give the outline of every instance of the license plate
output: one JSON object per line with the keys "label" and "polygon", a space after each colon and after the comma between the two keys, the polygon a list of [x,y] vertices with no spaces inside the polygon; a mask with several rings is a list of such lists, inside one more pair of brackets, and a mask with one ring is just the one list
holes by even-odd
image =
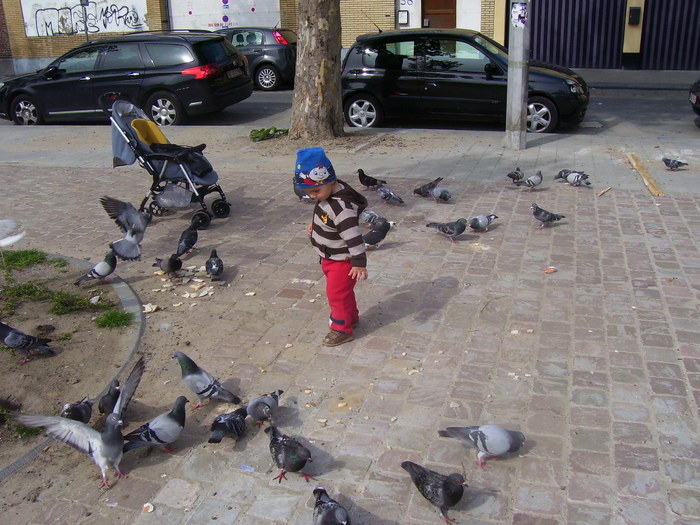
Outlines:
{"label": "license plate", "polygon": [[698,99],[698,98],[695,94],[691,93],[689,97],[690,101],[692,104],[696,104]]}
{"label": "license plate", "polygon": [[228,71],[227,72],[227,77],[230,78],[234,78],[241,75],[242,74],[240,70],[238,69],[232,69]]}

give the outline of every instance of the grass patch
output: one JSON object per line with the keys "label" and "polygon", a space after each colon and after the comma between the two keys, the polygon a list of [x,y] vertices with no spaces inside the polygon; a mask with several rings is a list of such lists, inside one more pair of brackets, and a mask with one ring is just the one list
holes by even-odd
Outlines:
{"label": "grass patch", "polygon": [[19,423],[16,423],[11,419],[13,410],[8,407],[0,406],[0,418],[3,424],[7,425],[8,429],[10,429],[15,437],[19,439],[25,439],[39,435],[43,433],[43,428],[38,428],[28,427]]}
{"label": "grass patch", "polygon": [[54,314],[59,315],[75,312],[90,310],[95,306],[90,303],[88,298],[62,291],[52,292],[51,299],[52,303],[49,311]]}
{"label": "grass patch", "polygon": [[34,265],[45,262],[47,258],[46,254],[38,250],[20,250],[18,251],[11,251],[3,252],[4,260],[0,257],[0,267],[5,270],[19,270]]}
{"label": "grass patch", "polygon": [[32,301],[51,300],[51,305],[49,310],[51,314],[61,315],[74,312],[105,309],[112,307],[111,303],[93,305],[87,297],[63,291],[56,291],[52,290],[46,286],[35,281],[28,281],[23,283],[11,284],[0,287],[0,294],[4,299],[3,311],[8,315],[14,315],[21,301],[26,300]]}
{"label": "grass patch", "polygon": [[109,310],[96,318],[94,321],[97,326],[101,328],[107,328],[124,327],[130,325],[133,319],[133,313],[120,310]]}

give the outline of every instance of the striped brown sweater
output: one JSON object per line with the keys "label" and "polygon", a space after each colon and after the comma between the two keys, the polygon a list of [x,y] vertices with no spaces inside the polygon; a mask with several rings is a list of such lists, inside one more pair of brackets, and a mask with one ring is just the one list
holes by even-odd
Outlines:
{"label": "striped brown sweater", "polygon": [[367,206],[367,199],[346,183],[338,181],[342,188],[328,199],[324,201],[317,202],[314,211],[311,243],[320,257],[338,261],[349,259],[352,265],[356,267],[366,267],[366,261],[365,248],[359,224],[359,215]]}

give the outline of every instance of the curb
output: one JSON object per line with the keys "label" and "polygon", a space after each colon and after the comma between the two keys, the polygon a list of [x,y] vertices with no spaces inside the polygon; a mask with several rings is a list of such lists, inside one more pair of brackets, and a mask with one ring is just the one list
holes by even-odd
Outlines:
{"label": "curb", "polygon": [[[113,378],[118,378],[131,362],[139,348],[145,329],[145,315],[142,310],[140,300],[132,288],[121,278],[117,274],[113,274],[111,285],[116,293],[124,310],[132,313],[138,325],[138,329],[133,341],[131,350],[122,366]],[[0,470],[0,482],[6,478],[40,454],[44,448],[54,442],[56,438],[48,438],[8,466]],[[50,256],[63,259],[70,264],[88,270],[93,267],[93,263],[87,261],[66,256],[49,254]],[[107,392],[111,379],[104,388],[95,398],[99,398]]]}

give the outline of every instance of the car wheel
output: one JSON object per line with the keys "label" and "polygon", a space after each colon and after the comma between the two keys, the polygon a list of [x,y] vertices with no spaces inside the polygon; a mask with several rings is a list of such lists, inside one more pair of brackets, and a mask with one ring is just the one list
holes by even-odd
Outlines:
{"label": "car wheel", "polygon": [[546,98],[542,97],[533,97],[528,100],[527,109],[527,131],[535,133],[553,132],[558,124],[558,112],[553,102]]}
{"label": "car wheel", "polygon": [[39,108],[32,98],[26,95],[18,95],[13,101],[11,107],[11,114],[13,122],[17,125],[35,125],[43,123],[43,119],[40,112]]}
{"label": "car wheel", "polygon": [[383,112],[378,102],[373,96],[361,94],[362,95],[354,95],[347,100],[344,106],[344,113],[347,124],[352,127],[370,128],[379,126],[384,121]]}
{"label": "car wheel", "polygon": [[276,66],[269,64],[265,64],[258,68],[255,77],[256,86],[262,90],[270,91],[278,89],[281,83],[280,74],[278,69]]}
{"label": "car wheel", "polygon": [[160,126],[166,126],[183,124],[185,116],[180,101],[176,96],[168,92],[162,91],[153,94],[149,97],[146,103],[146,113],[154,122]]}

